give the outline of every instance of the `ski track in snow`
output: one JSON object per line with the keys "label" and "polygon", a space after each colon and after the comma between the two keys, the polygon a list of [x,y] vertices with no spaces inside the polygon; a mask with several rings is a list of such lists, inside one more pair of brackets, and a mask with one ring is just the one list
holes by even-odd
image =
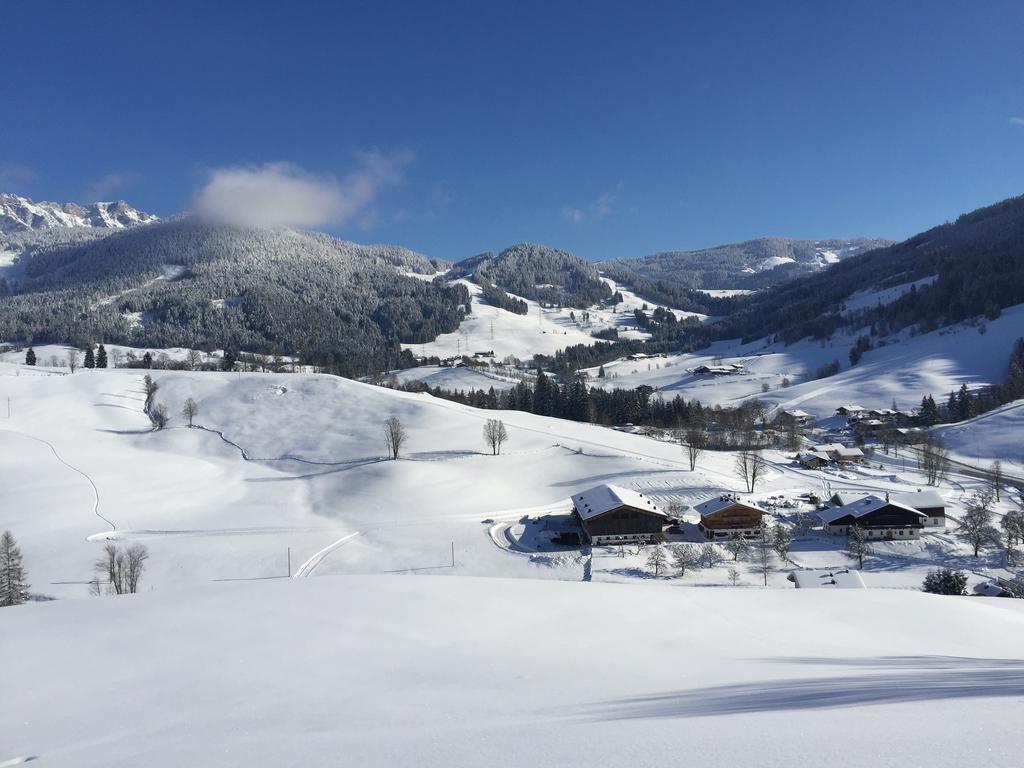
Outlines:
{"label": "ski track in snow", "polygon": [[0,432],[16,435],[41,443],[49,448],[56,460],[69,469],[83,477],[89,484],[92,490],[94,498],[93,503],[93,512],[95,516],[103,521],[110,526],[111,531],[116,531],[116,525],[99,511],[100,505],[100,497],[98,489],[94,481],[87,473],[72,465],[62,458],[53,444],[46,440],[20,431],[0,428]]}

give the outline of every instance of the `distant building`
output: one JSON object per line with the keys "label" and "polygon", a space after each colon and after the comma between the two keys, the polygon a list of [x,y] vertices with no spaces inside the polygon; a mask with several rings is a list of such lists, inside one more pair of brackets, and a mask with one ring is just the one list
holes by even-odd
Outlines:
{"label": "distant building", "polygon": [[828,455],[831,460],[841,464],[846,463],[857,463],[861,462],[865,459],[865,455],[861,449],[854,447],[849,447],[836,443],[815,446],[814,451]]}
{"label": "distant building", "polygon": [[667,522],[667,515],[642,493],[615,485],[605,484],[590,489],[572,497],[574,513],[588,539],[594,544],[613,544],[643,541],[648,542],[661,534]]}
{"label": "distant building", "polygon": [[865,531],[869,539],[897,540],[918,539],[926,519],[926,515],[907,505],[893,500],[873,495],[869,495],[841,506],[835,506],[820,510],[816,513],[823,522],[823,528],[826,533],[836,535],[848,535],[851,527],[855,525]]}
{"label": "distant building", "polygon": [[846,418],[859,418],[866,413],[866,409],[858,405],[849,404],[838,407],[834,413],[839,416]]}
{"label": "distant building", "polygon": [[803,468],[814,469],[821,469],[830,465],[831,461],[831,457],[827,453],[820,451],[809,451],[798,456],[798,461]]}
{"label": "distant building", "polygon": [[697,505],[694,509],[700,516],[698,527],[707,539],[725,539],[740,536],[747,538],[753,538],[759,535],[762,518],[768,513],[759,507],[740,501],[727,493],[720,496]]}
{"label": "distant building", "polygon": [[802,426],[808,423],[812,418],[811,414],[798,409],[794,409],[792,410],[784,410],[783,414],[798,424]]}

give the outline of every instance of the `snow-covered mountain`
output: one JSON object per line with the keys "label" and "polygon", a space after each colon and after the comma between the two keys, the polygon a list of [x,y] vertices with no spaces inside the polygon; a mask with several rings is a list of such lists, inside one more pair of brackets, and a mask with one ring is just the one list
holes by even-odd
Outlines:
{"label": "snow-covered mountain", "polygon": [[82,205],[75,203],[37,202],[23,196],[7,193],[0,193],[0,233],[16,233],[61,228],[90,228],[116,230],[157,221],[158,216],[138,210],[124,201],[110,202],[98,202]]}
{"label": "snow-covered mountain", "polygon": [[743,242],[728,244],[702,250],[660,252],[637,258],[615,259],[599,263],[599,267],[623,282],[631,272],[650,279],[677,282],[692,288],[723,289],[757,289],[776,284],[800,275],[816,272],[840,261],[893,243],[879,238],[801,240],[790,238],[765,237]]}

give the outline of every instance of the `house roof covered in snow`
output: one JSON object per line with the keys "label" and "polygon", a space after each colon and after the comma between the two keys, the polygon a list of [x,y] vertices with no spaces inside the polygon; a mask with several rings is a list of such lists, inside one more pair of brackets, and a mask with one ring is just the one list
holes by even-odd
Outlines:
{"label": "house roof covered in snow", "polygon": [[654,503],[651,499],[637,491],[610,484],[603,484],[573,496],[572,500],[577,511],[582,519],[587,520],[623,506],[627,506],[663,516],[666,515]]}
{"label": "house roof covered in snow", "polygon": [[839,570],[805,570],[793,572],[794,580],[797,588],[821,588],[836,589],[865,588],[865,584],[859,571],[850,569],[841,569]]}
{"label": "house roof covered in snow", "polygon": [[893,500],[916,509],[927,508],[944,508],[946,505],[946,501],[938,491],[933,489],[897,494],[893,494],[889,497]]}
{"label": "house roof covered in snow", "polygon": [[751,502],[745,502],[727,494],[722,495],[704,502],[695,506],[694,510],[702,516],[710,515],[735,505],[740,505],[754,510],[759,511],[763,514],[769,514],[764,510]]}
{"label": "house roof covered in snow", "polygon": [[880,509],[887,506],[894,506],[922,518],[926,516],[910,506],[893,500],[883,498],[872,494],[840,506],[819,510],[818,515],[824,523],[829,524],[841,518],[849,516],[856,520]]}

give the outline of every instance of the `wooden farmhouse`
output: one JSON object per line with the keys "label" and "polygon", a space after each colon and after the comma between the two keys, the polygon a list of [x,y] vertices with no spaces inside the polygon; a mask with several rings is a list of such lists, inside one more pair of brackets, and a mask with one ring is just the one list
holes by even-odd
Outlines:
{"label": "wooden farmhouse", "polygon": [[643,541],[648,542],[661,535],[668,517],[647,497],[642,493],[606,483],[573,496],[574,514],[589,541],[595,544],[613,544]]}
{"label": "wooden farmhouse", "polygon": [[753,538],[758,536],[762,519],[768,512],[754,505],[743,502],[732,496],[725,494],[697,505],[694,509],[700,514],[699,528],[708,540],[732,538],[738,536]]}
{"label": "wooden farmhouse", "polygon": [[918,539],[927,518],[925,514],[907,505],[888,498],[882,498],[872,494],[839,506],[832,506],[818,511],[825,532],[834,535],[848,535],[853,526],[861,527],[869,539],[898,540]]}
{"label": "wooden farmhouse", "polygon": [[937,490],[920,490],[918,491],[891,495],[892,500],[913,508],[926,516],[925,527],[937,527],[946,528],[945,500]]}

